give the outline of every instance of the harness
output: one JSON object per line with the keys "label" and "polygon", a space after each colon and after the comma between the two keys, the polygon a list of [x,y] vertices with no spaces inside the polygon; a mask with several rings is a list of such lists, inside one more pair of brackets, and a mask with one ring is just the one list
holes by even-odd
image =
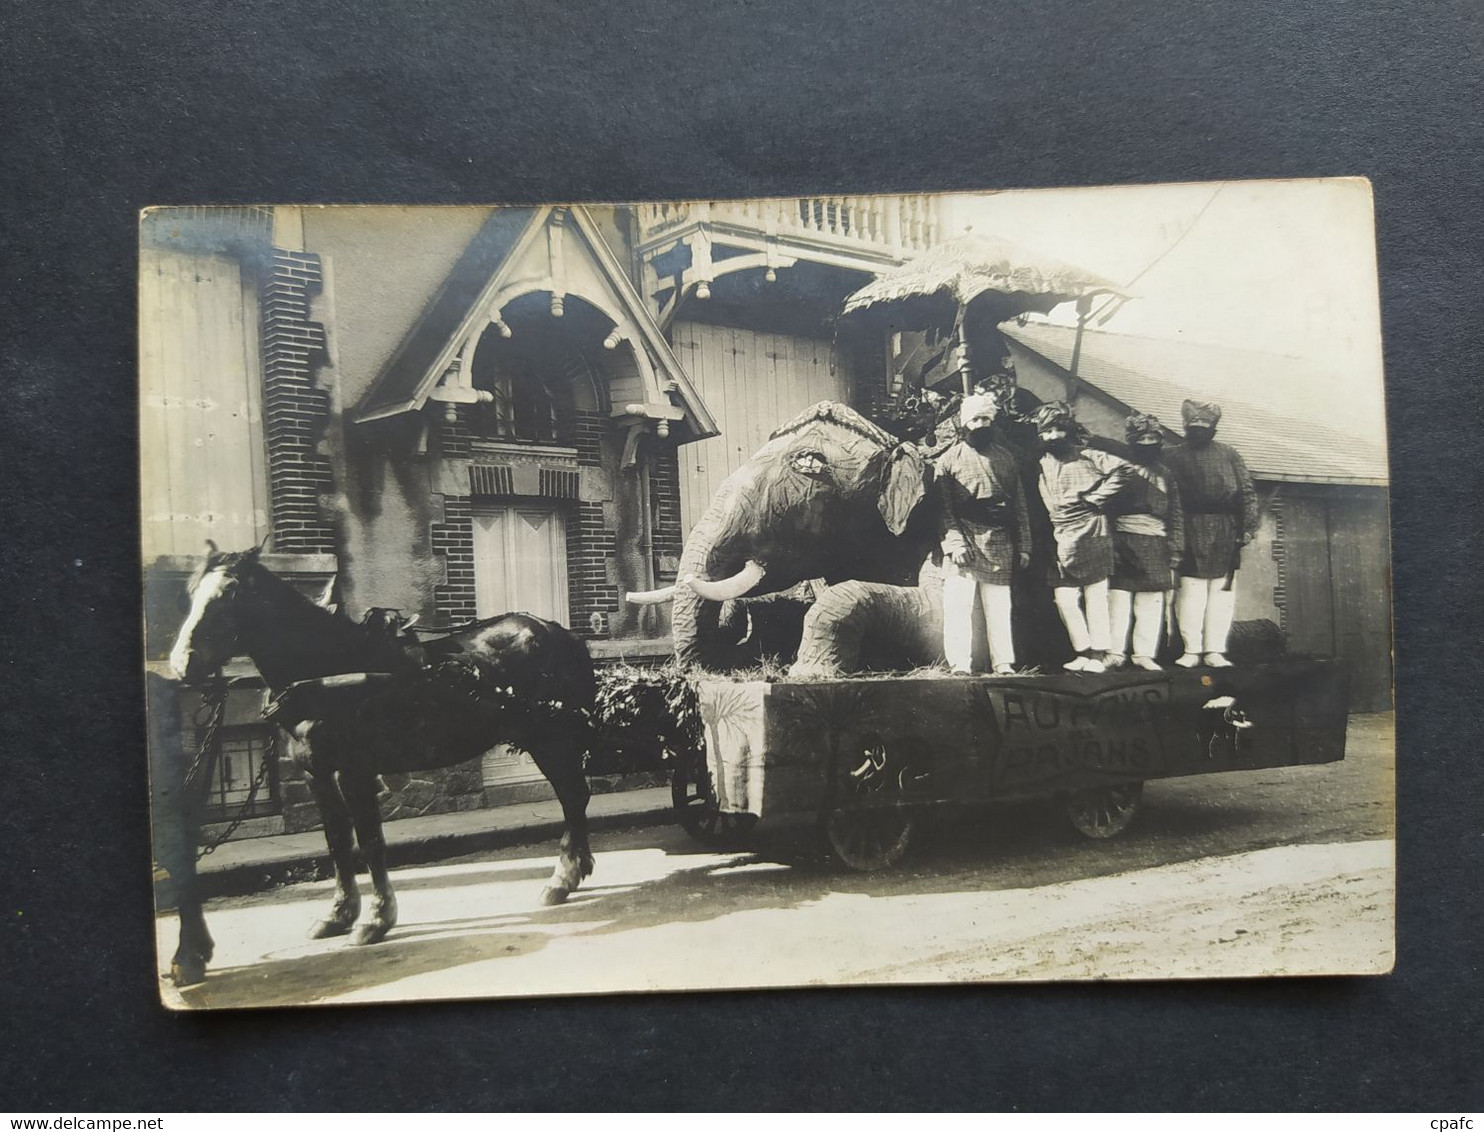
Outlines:
{"label": "harness", "polygon": [[[193,715],[193,724],[203,734],[196,753],[183,778],[182,789],[186,798],[203,802],[221,752],[221,730],[231,687],[244,678],[225,679],[218,675],[202,689],[202,703]],[[245,820],[266,780],[272,760],[264,758],[236,817],[229,822],[226,828],[206,844],[197,848],[196,857],[198,861],[211,854],[231,837]]]}

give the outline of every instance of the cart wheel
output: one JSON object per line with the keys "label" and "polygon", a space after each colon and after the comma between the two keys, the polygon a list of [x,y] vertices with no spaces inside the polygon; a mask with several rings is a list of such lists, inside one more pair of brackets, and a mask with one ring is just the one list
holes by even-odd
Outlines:
{"label": "cart wheel", "polygon": [[916,824],[916,814],[904,808],[881,807],[846,811],[832,811],[826,816],[825,829],[831,847],[837,859],[848,867],[858,871],[874,871],[892,867],[902,859],[910,845]]}
{"label": "cart wheel", "polygon": [[677,759],[672,774],[672,805],[677,821],[692,838],[706,845],[719,846],[735,845],[743,842],[758,820],[753,813],[721,813],[704,753],[693,752]]}
{"label": "cart wheel", "polygon": [[1117,785],[1090,787],[1072,793],[1066,803],[1066,813],[1076,830],[1089,838],[1104,839],[1120,834],[1132,821],[1140,805],[1143,787],[1142,781]]}

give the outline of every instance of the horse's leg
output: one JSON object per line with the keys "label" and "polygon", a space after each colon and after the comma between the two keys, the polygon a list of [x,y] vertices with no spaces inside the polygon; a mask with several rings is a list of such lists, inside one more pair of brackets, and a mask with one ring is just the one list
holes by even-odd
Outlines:
{"label": "horse's leg", "polygon": [[169,874],[167,888],[178,915],[180,927],[178,945],[170,963],[170,978],[177,987],[193,985],[204,981],[206,968],[214,953],[214,942],[207,928],[199,892],[194,859],[194,845],[190,844],[183,855],[162,854],[160,864]]}
{"label": "horse's leg", "polygon": [[369,919],[363,921],[357,929],[354,942],[359,945],[373,944],[384,938],[397,921],[397,902],[391,886],[387,865],[385,837],[377,799],[378,792],[375,776],[359,771],[341,771],[341,786],[350,810],[362,856],[370,874],[375,893]]}
{"label": "horse's leg", "polygon": [[190,759],[183,747],[178,722],[177,686],[152,673],[147,677],[149,706],[153,839],[154,857],[161,871],[156,893],[159,907],[175,907],[180,924],[178,945],[170,963],[170,978],[177,987],[203,982],[207,964],[213,956],[214,944],[205,923],[196,868],[196,853],[202,814],[201,790],[189,794],[184,786]]}
{"label": "horse's leg", "polygon": [[315,923],[310,931],[310,938],[319,939],[343,935],[350,931],[360,913],[360,898],[356,875],[356,857],[350,810],[336,780],[336,774],[331,761],[326,755],[323,740],[317,745],[311,737],[310,785],[318,805],[335,875],[335,894],[329,915]]}
{"label": "horse's leg", "polygon": [[177,986],[187,986],[202,982],[205,977],[205,970],[214,953],[214,942],[206,925],[201,901],[195,891],[196,883],[193,875],[188,883],[178,888],[177,909],[180,921],[180,935],[178,947],[171,964],[171,980]]}
{"label": "horse's leg", "polygon": [[563,810],[565,829],[559,845],[559,857],[551,878],[541,894],[542,904],[553,905],[562,903],[593,870],[594,862],[588,839],[586,808],[589,800],[589,789],[582,765],[583,742],[577,733],[569,733],[539,752],[532,751],[532,757],[555,791]]}

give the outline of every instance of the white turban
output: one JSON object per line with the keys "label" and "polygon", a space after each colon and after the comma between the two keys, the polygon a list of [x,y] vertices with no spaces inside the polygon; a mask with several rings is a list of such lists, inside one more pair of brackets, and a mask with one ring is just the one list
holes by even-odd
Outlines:
{"label": "white turban", "polygon": [[985,426],[991,423],[999,413],[999,403],[991,394],[971,394],[963,399],[960,409],[960,423],[966,427],[977,418],[982,418]]}

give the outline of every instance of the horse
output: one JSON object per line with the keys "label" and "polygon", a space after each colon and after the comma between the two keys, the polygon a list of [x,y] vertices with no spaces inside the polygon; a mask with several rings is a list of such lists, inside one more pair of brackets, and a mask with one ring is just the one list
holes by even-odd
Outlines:
{"label": "horse", "polygon": [[[594,869],[585,816],[590,793],[582,765],[591,740],[596,681],[591,658],[583,642],[559,624],[519,612],[479,620],[437,636],[415,638],[401,618],[369,617],[363,623],[318,604],[266,569],[257,549],[208,555],[188,583],[190,607],[169,658],[173,675],[187,685],[216,679],[228,658],[249,656],[272,695],[265,715],[298,739],[334,868],[335,888],[329,913],[310,928],[311,939],[350,934],[357,945],[379,942],[396,924],[397,912],[378,803],[378,775],[451,766],[504,742],[528,752],[556,793],[565,819],[558,860],[540,899],[548,905],[561,903]],[[197,904],[181,908],[182,940],[171,974],[189,978],[210,960],[211,942]],[[361,903],[356,877],[357,843],[375,890],[368,919],[360,921]]]}

